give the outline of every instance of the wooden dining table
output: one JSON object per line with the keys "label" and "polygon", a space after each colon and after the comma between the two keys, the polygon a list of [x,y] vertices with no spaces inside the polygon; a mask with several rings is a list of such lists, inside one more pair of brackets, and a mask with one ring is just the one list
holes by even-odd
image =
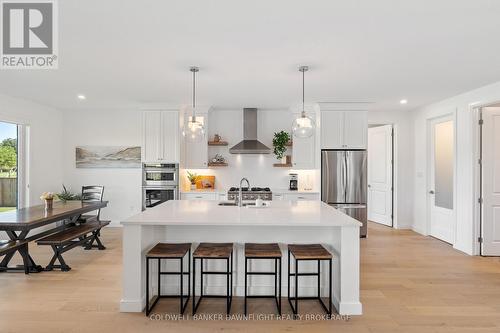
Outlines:
{"label": "wooden dining table", "polygon": [[[76,223],[81,215],[90,212],[106,207],[108,203],[107,201],[93,202],[69,201],[63,202],[54,202],[52,209],[46,209],[44,205],[39,205],[0,213],[0,231],[5,231],[11,240],[30,242],[41,238],[66,228],[70,225]],[[4,257],[0,263],[0,271],[19,270],[24,270],[24,266],[20,265],[13,267],[7,266],[16,252],[12,252]],[[30,272],[39,272],[43,270],[43,267],[37,264],[31,256],[28,249],[29,265]],[[40,229],[36,234],[36,229],[49,225],[56,224],[51,228],[46,228]]]}

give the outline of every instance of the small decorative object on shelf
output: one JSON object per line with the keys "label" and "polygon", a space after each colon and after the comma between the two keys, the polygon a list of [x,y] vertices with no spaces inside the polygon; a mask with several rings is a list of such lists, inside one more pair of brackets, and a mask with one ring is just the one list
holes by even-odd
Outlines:
{"label": "small decorative object on shelf", "polygon": [[208,166],[226,166],[229,164],[227,164],[225,159],[222,155],[218,154],[216,154],[209,162]]}
{"label": "small decorative object on shelf", "polygon": [[222,137],[218,134],[215,134],[212,140],[210,141],[208,141],[208,145],[211,146],[226,146],[229,144],[225,141],[222,141]]}
{"label": "small decorative object on shelf", "polygon": [[40,197],[41,200],[44,200],[45,204],[45,208],[46,210],[50,210],[53,209],[53,202],[57,197],[57,195],[52,192],[44,192]]}
{"label": "small decorative object on shelf", "polygon": [[190,182],[191,186],[190,187],[191,190],[196,190],[196,181],[197,181],[199,176],[195,173],[190,173],[192,172],[187,171],[187,177]]}

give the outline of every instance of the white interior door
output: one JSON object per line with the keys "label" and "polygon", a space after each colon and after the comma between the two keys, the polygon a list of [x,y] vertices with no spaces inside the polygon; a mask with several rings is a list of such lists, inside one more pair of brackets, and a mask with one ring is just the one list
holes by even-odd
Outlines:
{"label": "white interior door", "polygon": [[430,156],[429,202],[430,228],[430,235],[451,244],[454,243],[454,176],[455,161],[454,134],[454,121],[452,115],[433,119],[430,123],[430,129],[431,145],[429,150]]}
{"label": "white interior door", "polygon": [[392,125],[385,125],[368,129],[368,220],[389,226],[392,226],[393,197],[392,196],[393,180],[392,161],[393,157],[392,144]]}
{"label": "white interior door", "polygon": [[500,108],[483,108],[482,117],[484,122],[482,132],[482,194],[483,198],[482,225],[482,234],[483,240],[481,253],[484,255],[500,256]]}

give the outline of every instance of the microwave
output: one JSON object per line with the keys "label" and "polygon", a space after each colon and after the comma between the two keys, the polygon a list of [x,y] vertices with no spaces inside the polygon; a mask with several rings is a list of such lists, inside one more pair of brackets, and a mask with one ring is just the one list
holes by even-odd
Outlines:
{"label": "microwave", "polygon": [[179,182],[178,175],[178,164],[165,164],[143,163],[143,186],[178,186]]}

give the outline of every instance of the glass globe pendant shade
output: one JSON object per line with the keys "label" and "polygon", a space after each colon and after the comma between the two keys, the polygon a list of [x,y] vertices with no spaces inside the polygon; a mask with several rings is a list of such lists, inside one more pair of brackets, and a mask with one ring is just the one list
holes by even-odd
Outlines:
{"label": "glass globe pendant shade", "polygon": [[297,118],[293,121],[292,127],[292,131],[294,136],[300,138],[306,138],[310,137],[314,134],[315,128],[315,124],[313,119],[307,116],[306,116],[305,112],[302,112],[301,116]]}
{"label": "glass globe pendant shade", "polygon": [[202,123],[197,121],[194,117],[190,117],[183,133],[187,141],[192,142],[202,142],[205,136],[205,131],[204,127]]}

